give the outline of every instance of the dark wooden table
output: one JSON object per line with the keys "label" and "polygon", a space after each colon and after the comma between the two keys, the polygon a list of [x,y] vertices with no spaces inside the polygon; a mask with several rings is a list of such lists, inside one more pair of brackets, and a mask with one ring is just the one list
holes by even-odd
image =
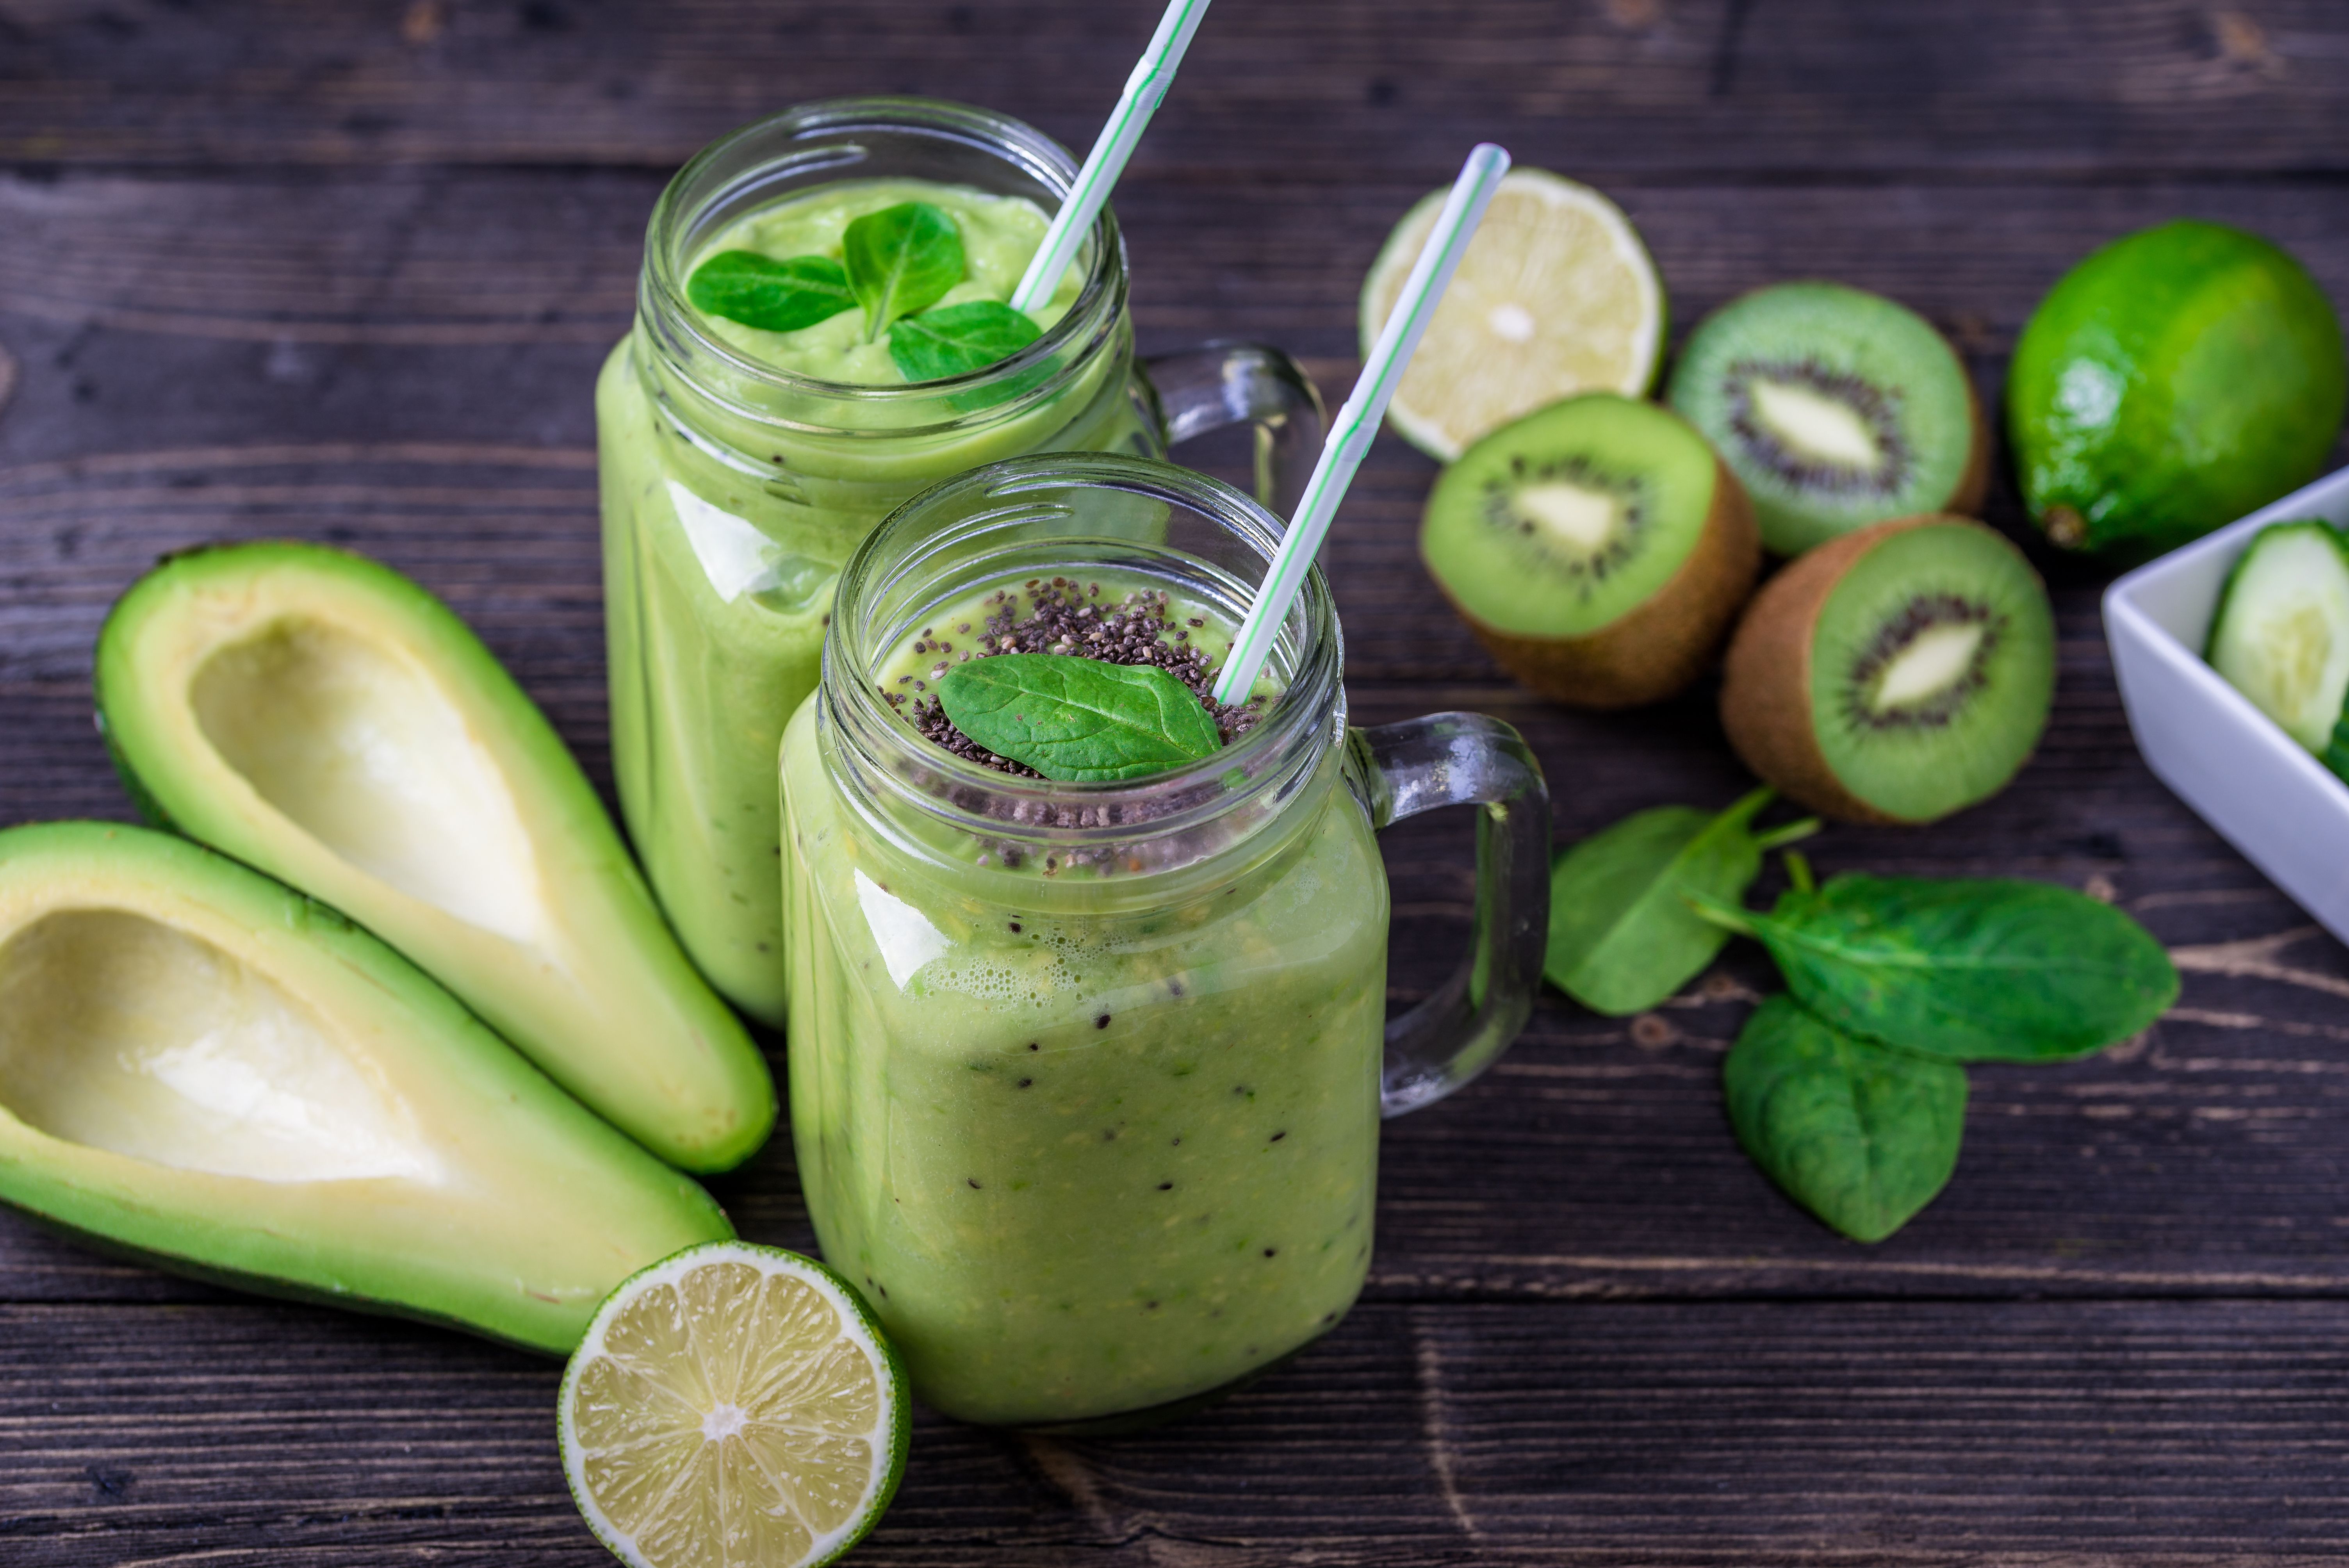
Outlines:
{"label": "dark wooden table", "polygon": [[[1766,973],[1751,951],[1628,1026],[1548,998],[1510,1057],[1469,1092],[1390,1129],[1371,1286],[1342,1328],[1280,1374],[1187,1425],[1115,1442],[1024,1440],[923,1418],[905,1489],[859,1560],[874,1563],[2322,1563],[2349,1556],[2349,957],[2147,775],[2117,705],[2089,571],[2050,562],[2061,623],[2058,708],[2041,756],[1999,799],[1930,831],[1830,830],[1816,845],[1822,869],[2030,874],[2108,892],[2168,942],[2187,976],[2182,1004],[2148,1036],[2069,1068],[1977,1069],[1964,1161],[1948,1194],[1883,1246],[1846,1243],[1778,1198],[1735,1150],[1718,1109],[1717,1063]],[[104,606],[158,552],[206,538],[295,534],[348,542],[419,576],[470,618],[607,781],[590,383],[628,314],[644,217],[670,170],[717,132],[794,99],[873,90],[988,103],[1083,146],[1152,25],[1154,0],[229,5],[212,0],[0,0],[0,821],[129,815],[89,724],[88,653]],[[1949,330],[1994,407],[2008,351],[2039,293],[2093,244],[2182,211],[2242,223],[2278,238],[2349,302],[2349,15],[2341,0],[1498,0],[1224,3],[1120,191],[1145,347],[1239,334],[1294,349],[1335,395],[1352,379],[1356,285],[1390,222],[1483,137],[1615,194],[1651,242],[1682,327],[1737,290],[1788,275],[1826,274],[1898,294]],[[552,1365],[435,1330],[240,1298],[86,1254],[0,1216],[0,1563],[34,1565],[595,1564],[556,1468]],[[1592,718],[1532,700],[1498,676],[1421,574],[1412,542],[1432,464],[1382,439],[1340,523],[1333,563],[1360,720],[1480,707],[1521,726],[1548,768],[1564,838],[1661,801],[1723,802],[1746,784],[1702,694],[1651,712]],[[1391,834],[1399,1001],[1444,973],[1465,927],[1466,823],[1441,819]],[[811,1245],[785,1145],[718,1189],[749,1237]],[[2020,525],[2003,464],[1990,519]]]}

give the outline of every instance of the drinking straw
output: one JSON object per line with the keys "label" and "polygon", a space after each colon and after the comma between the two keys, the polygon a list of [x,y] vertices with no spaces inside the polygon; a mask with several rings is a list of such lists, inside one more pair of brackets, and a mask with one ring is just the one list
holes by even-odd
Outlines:
{"label": "drinking straw", "polygon": [[1031,314],[1050,297],[1098,215],[1164,95],[1211,0],[1171,0],[1156,31],[1127,82],[1118,105],[1105,124],[1009,304],[1012,309]]}
{"label": "drinking straw", "polygon": [[1510,166],[1510,155],[1499,146],[1482,142],[1470,152],[1349,397],[1333,423],[1317,464],[1261,587],[1236,637],[1213,693],[1217,703],[1237,704],[1252,687],[1274,645],[1277,630],[1304,583],[1340,504],[1378,429],[1382,416],[1502,178]]}

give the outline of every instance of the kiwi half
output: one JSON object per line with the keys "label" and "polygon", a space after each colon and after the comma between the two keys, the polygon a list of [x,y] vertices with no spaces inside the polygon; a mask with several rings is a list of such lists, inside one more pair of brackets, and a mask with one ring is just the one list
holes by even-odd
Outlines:
{"label": "kiwi half", "polygon": [[1813,810],[1852,821],[1927,823],[1985,799],[2004,787],[2033,750],[2049,716],[2054,676],[2053,612],[2043,583],[2018,549],[1993,530],[1961,517],[1927,516],[1882,522],[1829,541],[1790,564],[1756,594],[1729,648],[1721,700],[1722,718],[1734,748],[1759,777]]}
{"label": "kiwi half", "polygon": [[1752,587],[1760,564],[1759,540],[1746,493],[1694,428],[1667,409],[1612,394],[1594,392],[1553,404],[1483,437],[1438,479],[1426,506],[1420,544],[1429,572],[1494,657],[1519,681],[1557,701],[1609,709],[1654,701],[1680,690],[1703,670]]}
{"label": "kiwi half", "polygon": [[1947,340],[1914,311],[1881,296],[1829,282],[1777,284],[1747,294],[1712,314],[1692,334],[1669,384],[1667,398],[1710,438],[1752,494],[1764,544],[1776,554],[1795,555],[1843,532],[1888,518],[1978,509],[1987,487],[1989,448],[1982,411],[1962,363]]}

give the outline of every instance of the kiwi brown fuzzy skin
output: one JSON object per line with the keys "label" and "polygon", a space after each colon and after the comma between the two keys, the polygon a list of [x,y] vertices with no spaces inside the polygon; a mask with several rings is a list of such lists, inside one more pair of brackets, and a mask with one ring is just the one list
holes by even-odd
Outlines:
{"label": "kiwi brown fuzzy skin", "polygon": [[1661,700],[1685,688],[1708,668],[1758,574],[1763,549],[1751,500],[1733,472],[1716,458],[1714,496],[1697,542],[1672,576],[1642,603],[1585,637],[1536,638],[1511,634],[1483,623],[1445,589],[1455,610],[1502,667],[1526,687],[1564,705],[1593,709],[1620,709]]}
{"label": "kiwi brown fuzzy skin", "polygon": [[1911,529],[1951,523],[1980,530],[2007,544],[2004,536],[1971,519],[1935,512],[1881,521],[1827,541],[1795,559],[1755,594],[1729,646],[1721,696],[1721,717],[1732,746],[1751,770],[1788,798],[1817,814],[1855,823],[1921,825],[1940,817],[1903,818],[1888,813],[1846,790],[1817,745],[1810,700],[1813,640],[1819,614],[1847,569],[1885,539]]}

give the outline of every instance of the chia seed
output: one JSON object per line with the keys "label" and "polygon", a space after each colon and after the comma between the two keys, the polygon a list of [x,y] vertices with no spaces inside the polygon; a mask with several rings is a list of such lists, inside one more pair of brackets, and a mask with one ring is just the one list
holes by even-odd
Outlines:
{"label": "chia seed", "polygon": [[[1185,684],[1215,720],[1226,747],[1260,719],[1259,704],[1220,705],[1212,697],[1216,670],[1204,651],[1188,644],[1188,631],[1174,628],[1169,617],[1169,594],[1155,589],[1127,593],[1122,607],[1108,610],[1085,601],[1100,594],[1099,583],[1084,585],[1057,576],[1048,584],[1033,579],[1024,585],[1030,605],[1024,616],[1013,593],[999,593],[978,634],[978,646],[961,655],[962,659],[1022,653],[1072,655],[1111,664],[1155,666]],[[1042,777],[1029,768],[981,748],[952,724],[936,696],[919,698],[907,705],[897,693],[883,693],[923,737],[948,751],[998,771],[1031,779]],[[912,650],[918,654],[947,651],[947,645],[931,643],[935,630],[926,627]],[[926,682],[902,676],[897,682],[924,692]],[[1186,619],[1190,627],[1205,624],[1196,617]],[[943,663],[930,673],[944,674]]]}

